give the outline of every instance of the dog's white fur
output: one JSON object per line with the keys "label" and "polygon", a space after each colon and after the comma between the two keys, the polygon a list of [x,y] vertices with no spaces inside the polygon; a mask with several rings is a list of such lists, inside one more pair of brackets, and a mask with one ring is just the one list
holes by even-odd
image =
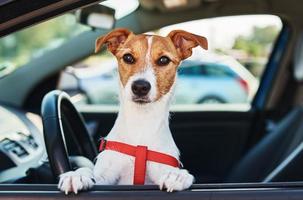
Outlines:
{"label": "dog's white fur", "polygon": [[[152,36],[148,36],[148,48],[146,56],[146,63],[148,63],[142,71],[129,78],[127,83],[124,88],[120,81],[120,89],[119,93],[120,103],[120,107],[117,119],[112,129],[105,139],[127,143],[133,145],[143,145],[148,147],[148,149],[168,154],[178,159],[179,157],[179,151],[172,137],[169,127],[169,106],[174,90],[176,80],[168,93],[163,96],[157,101],[153,101],[156,97],[157,91],[155,74],[153,70],[150,58]],[[65,193],[72,192],[76,193],[80,190],[85,190],[91,188],[94,184],[93,179],[98,184],[104,185],[119,184],[133,184],[134,166],[134,157],[133,157],[116,152],[107,150],[102,152],[97,156],[97,160],[93,170],[86,168],[82,168],[62,174],[59,181],[58,188]],[[184,190],[190,187],[195,178],[184,169],[175,168],[167,165],[147,161],[147,168],[145,184],[155,184],[159,185],[160,189],[166,188],[168,192]],[[147,103],[142,105],[132,101],[132,95],[131,84],[138,79],[146,79],[151,85],[151,89],[148,95],[152,103]]]}

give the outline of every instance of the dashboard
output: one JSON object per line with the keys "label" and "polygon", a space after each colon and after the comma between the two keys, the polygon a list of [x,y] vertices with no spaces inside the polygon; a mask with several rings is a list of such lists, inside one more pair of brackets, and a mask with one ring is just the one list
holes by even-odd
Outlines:
{"label": "dashboard", "polygon": [[26,171],[30,168],[39,166],[43,161],[46,157],[43,139],[42,122],[41,117],[32,113],[25,112],[17,109],[6,106],[0,106],[0,183],[11,182],[21,177],[26,176]]}

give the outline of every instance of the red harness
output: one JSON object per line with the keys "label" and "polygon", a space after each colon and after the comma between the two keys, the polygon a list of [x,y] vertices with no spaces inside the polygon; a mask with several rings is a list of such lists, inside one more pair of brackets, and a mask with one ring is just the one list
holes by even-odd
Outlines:
{"label": "red harness", "polygon": [[145,146],[139,146],[141,145],[136,146],[114,141],[108,141],[103,138],[102,137],[99,149],[100,153],[101,152],[105,150],[110,150],[118,152],[129,155],[135,157],[134,175],[133,184],[136,185],[144,185],[145,181],[146,169],[146,162],[149,161],[155,162],[167,165],[174,167],[179,167],[180,165],[179,161],[174,157],[163,153],[150,150]]}

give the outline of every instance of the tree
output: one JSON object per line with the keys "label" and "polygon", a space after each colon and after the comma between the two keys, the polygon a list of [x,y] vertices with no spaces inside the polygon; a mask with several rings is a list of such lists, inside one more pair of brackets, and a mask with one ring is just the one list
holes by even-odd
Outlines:
{"label": "tree", "polygon": [[7,62],[12,63],[16,66],[20,66],[28,62],[35,53],[39,52],[41,53],[59,44],[65,40],[84,30],[87,30],[88,28],[77,23],[76,24],[75,15],[67,14],[48,21],[34,26],[17,32],[9,35],[5,37],[0,40],[0,64],[3,62]]}
{"label": "tree", "polygon": [[278,33],[278,29],[276,26],[270,25],[272,26],[260,27],[253,27],[253,29],[252,33],[248,36],[238,36],[235,41],[233,47],[233,49],[243,50],[249,55],[251,55],[257,57],[262,57],[267,55],[270,47],[274,41]]}

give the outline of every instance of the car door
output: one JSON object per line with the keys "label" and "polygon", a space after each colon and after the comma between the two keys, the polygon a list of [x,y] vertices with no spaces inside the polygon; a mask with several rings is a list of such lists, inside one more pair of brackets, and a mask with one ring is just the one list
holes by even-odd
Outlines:
{"label": "car door", "polygon": [[[198,182],[221,182],[235,163],[240,159],[243,154],[260,136],[256,132],[264,133],[264,110],[270,91],[270,86],[277,72],[278,63],[283,59],[283,52],[286,48],[289,35],[287,29],[281,31],[262,78],[257,94],[252,102],[243,106],[223,105],[208,105],[208,107],[192,106],[187,106],[185,111],[180,105],[172,109],[172,115],[171,128],[178,146],[182,151],[182,160],[185,166],[198,177]],[[78,195],[71,195],[70,198],[85,199],[163,199],[250,199],[301,199],[303,195],[302,183],[280,183],[265,184],[257,183],[255,184],[197,184],[192,186],[190,190],[168,194],[158,190],[157,186],[96,186],[89,192],[84,192]],[[11,8],[9,12],[1,23],[1,36],[8,33],[56,15],[95,2],[93,1],[52,1],[26,2],[22,1],[4,1]],[[27,185],[9,184],[0,186],[0,199],[66,199],[67,197],[58,191],[55,185]],[[97,124],[97,128],[93,133],[96,139],[101,135],[106,135],[114,122],[116,115],[115,109],[108,108],[104,110],[102,106],[94,105],[86,105],[79,108],[88,123]],[[229,9],[234,9],[237,14],[245,12],[256,13],[249,9],[245,10],[248,4],[235,1],[239,7],[244,8],[239,13],[232,4]],[[221,12],[233,12],[227,9],[228,5],[222,4]],[[1,6],[1,13],[8,13],[7,9]],[[143,11],[138,9],[139,16]],[[259,12],[264,8],[260,6]],[[260,5],[256,3],[250,6]],[[210,10],[217,7],[209,7]],[[25,5],[36,5],[31,7]],[[223,11],[225,7],[227,11]]]}

